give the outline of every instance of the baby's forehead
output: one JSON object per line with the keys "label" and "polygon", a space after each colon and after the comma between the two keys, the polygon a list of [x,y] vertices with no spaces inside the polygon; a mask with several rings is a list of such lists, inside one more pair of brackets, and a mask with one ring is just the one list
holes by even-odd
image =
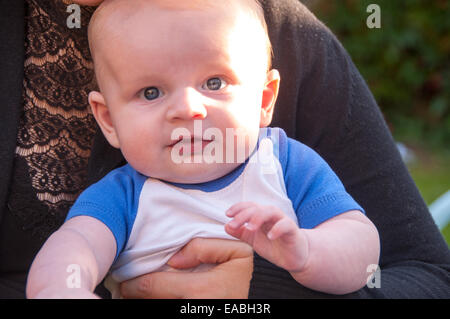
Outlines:
{"label": "baby's forehead", "polygon": [[[97,10],[94,14],[89,27],[89,41],[94,62],[96,62],[96,56],[101,55],[103,59],[110,51],[111,45],[115,45],[116,40],[131,32],[137,31],[141,32],[136,21],[139,20],[145,21],[143,25],[147,28],[150,40],[152,32],[165,31],[163,30],[148,30],[155,26],[153,21],[158,19],[158,15],[164,13],[164,19],[177,19],[185,12],[203,12],[207,15],[214,14],[218,23],[224,26],[235,21],[237,16],[244,22],[239,25],[239,34],[246,31],[243,29],[258,28],[257,32],[262,36],[253,37],[252,42],[257,38],[266,40],[267,55],[270,66],[271,54],[271,49],[264,20],[264,14],[256,0],[234,0],[222,1],[200,0],[106,0]],[[158,26],[161,28],[172,26],[168,20]],[[225,27],[217,36],[222,32],[225,34],[229,28]],[[252,19],[253,23],[248,22]],[[195,24],[196,20],[191,22]],[[186,32],[185,29],[180,32]],[[257,52],[261,52],[259,48]]]}
{"label": "baby's forehead", "polygon": [[258,18],[265,29],[264,13],[257,0],[234,0],[222,1],[200,0],[105,0],[97,9],[91,19],[89,27],[90,31],[90,36],[94,37],[97,32],[115,30],[124,26],[129,19],[140,13],[151,14],[153,7],[154,11],[161,9],[174,13],[172,16],[168,15],[168,19],[172,18],[177,20],[177,12],[188,10],[200,10],[205,11],[212,10],[216,13],[224,13],[220,16],[226,17],[238,10],[247,14],[247,18]]}

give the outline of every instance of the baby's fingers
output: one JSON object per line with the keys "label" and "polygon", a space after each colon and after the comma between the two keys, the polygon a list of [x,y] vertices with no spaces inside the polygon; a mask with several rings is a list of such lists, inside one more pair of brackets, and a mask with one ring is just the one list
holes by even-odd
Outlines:
{"label": "baby's fingers", "polygon": [[245,208],[235,215],[233,220],[229,224],[230,227],[235,229],[244,226],[247,230],[252,232],[257,231],[260,229],[265,233],[273,226],[273,224],[284,217],[284,214],[280,210],[275,207],[271,206],[266,206],[255,205]]}
{"label": "baby's fingers", "polygon": [[246,228],[251,231],[255,231],[260,229],[264,232],[266,232],[278,221],[284,217],[284,215],[278,208],[271,206],[260,206],[258,212],[252,216],[249,222],[247,223]]}
{"label": "baby's fingers", "polygon": [[241,212],[246,209],[252,207],[257,206],[258,205],[252,202],[240,202],[238,203],[233,205],[225,212],[226,216],[231,217],[233,217]]}
{"label": "baby's fingers", "polygon": [[255,206],[250,206],[241,210],[235,214],[233,219],[227,225],[233,229],[237,229],[241,227],[245,224],[249,222],[252,217],[257,214],[258,214],[259,207]]}
{"label": "baby's fingers", "polygon": [[284,218],[277,221],[269,231],[267,235],[267,237],[271,240],[275,240],[281,237],[282,236],[290,235],[294,235],[298,227],[297,226],[291,219],[287,218]]}

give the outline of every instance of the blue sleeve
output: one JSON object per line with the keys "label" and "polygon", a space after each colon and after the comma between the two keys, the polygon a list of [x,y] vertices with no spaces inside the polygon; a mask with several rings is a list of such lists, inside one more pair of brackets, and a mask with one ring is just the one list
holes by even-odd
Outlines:
{"label": "blue sleeve", "polygon": [[116,241],[116,258],[125,246],[130,234],[137,212],[139,197],[146,178],[138,173],[128,165],[126,165],[111,172],[98,182],[87,188],[78,198],[70,210],[66,218],[68,220],[76,216],[90,216],[97,219],[106,225],[110,229],[114,236]]}
{"label": "blue sleeve", "polygon": [[313,228],[323,222],[342,213],[352,210],[358,210],[365,213],[361,206],[347,193],[342,183],[327,163],[313,150],[307,146],[297,141],[287,137],[284,131],[280,129],[274,129],[274,133],[279,130],[278,145],[279,158],[283,171],[287,194],[291,200],[301,228]]}

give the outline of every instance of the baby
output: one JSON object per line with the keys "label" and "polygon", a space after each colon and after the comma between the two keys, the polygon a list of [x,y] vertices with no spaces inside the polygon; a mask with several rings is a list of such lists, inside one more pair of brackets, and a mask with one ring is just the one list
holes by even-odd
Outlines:
{"label": "baby", "polygon": [[[118,283],[150,272],[169,270],[166,261],[194,237],[219,238],[246,242],[261,256],[288,271],[301,285],[324,292],[342,294],[361,289],[367,282],[367,266],[379,262],[379,240],[376,228],[365,216],[363,210],[351,197],[327,164],[310,148],[287,137],[281,129],[269,128],[280,83],[279,73],[270,67],[271,49],[262,10],[256,0],[209,1],[205,0],[111,0],[103,3],[94,14],[89,27],[89,40],[100,92],[90,92],[89,100],[93,113],[105,137],[113,147],[120,148],[128,164],[113,171],[83,192],[73,206],[61,228],[50,237],[36,257],[30,270],[26,296],[34,298],[96,297],[91,291],[108,274],[107,285],[114,297],[120,297]],[[67,284],[68,267],[74,265],[81,277],[76,286]]]}

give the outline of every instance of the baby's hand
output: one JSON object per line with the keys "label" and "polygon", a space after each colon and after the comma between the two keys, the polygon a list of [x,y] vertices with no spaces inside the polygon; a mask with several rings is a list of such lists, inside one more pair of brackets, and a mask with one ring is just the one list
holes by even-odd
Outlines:
{"label": "baby's hand", "polygon": [[305,266],[308,256],[308,248],[307,237],[304,231],[297,226],[296,223],[276,207],[270,206],[263,206],[250,202],[242,202],[232,206],[227,210],[226,215],[233,218],[229,223],[225,225],[225,230],[231,235],[251,245],[258,254],[273,263],[291,272],[301,272]]}

